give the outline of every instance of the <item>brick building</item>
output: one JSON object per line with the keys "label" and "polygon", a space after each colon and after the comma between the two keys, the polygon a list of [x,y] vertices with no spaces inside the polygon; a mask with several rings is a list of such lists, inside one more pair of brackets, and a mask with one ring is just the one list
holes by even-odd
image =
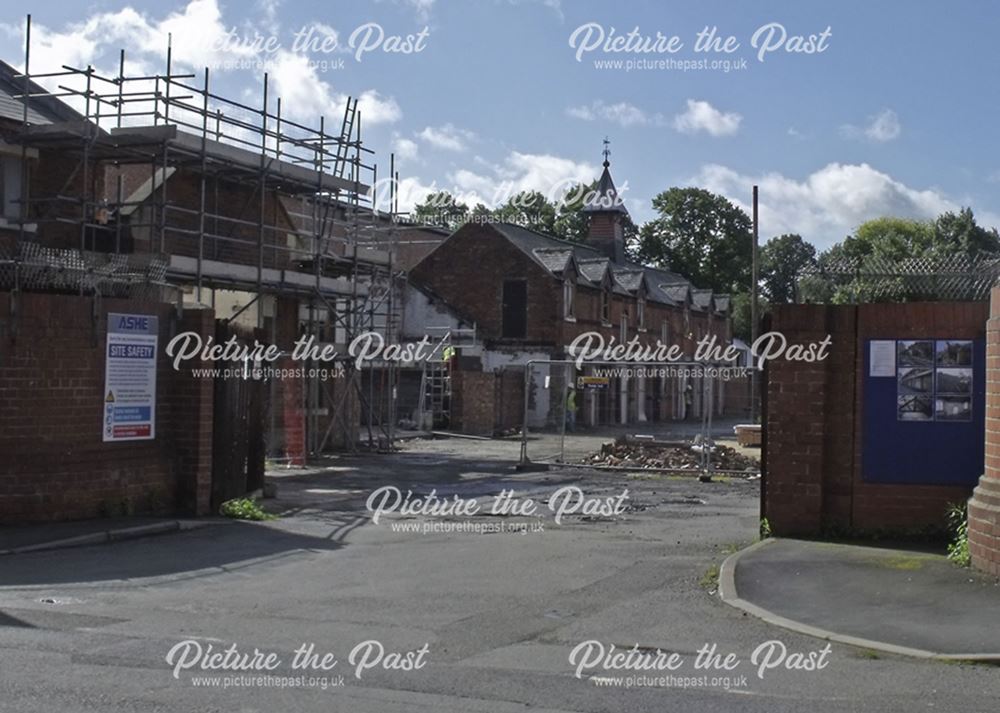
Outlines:
{"label": "brick building", "polygon": [[[627,216],[606,161],[593,198],[584,208],[590,224],[586,242],[574,243],[507,223],[467,223],[418,263],[410,273],[410,281],[451,316],[453,325],[475,325],[476,344],[461,347],[454,371],[458,383],[453,385],[457,407],[466,407],[465,419],[459,416],[453,426],[484,434],[520,425],[520,410],[509,405],[521,401],[523,386],[512,374],[530,361],[575,359],[570,344],[585,332],[598,332],[607,343],[636,341],[642,345],[679,345],[689,358],[700,338],[714,334],[720,344],[731,341],[730,297],[692,286],[686,278],[668,270],[640,265],[625,258],[624,227]],[[587,426],[642,423],[701,416],[704,409],[701,384],[682,378],[624,377],[612,378],[604,389],[585,392],[578,406],[578,423]],[[552,378],[574,379],[594,373],[594,365],[566,377],[564,366],[534,365],[529,426],[553,425],[559,411],[551,402]],[[717,414],[723,411],[724,390],[715,390],[713,398]],[[408,321],[404,328],[414,337],[419,328]]]}
{"label": "brick building", "polygon": [[156,436],[152,443],[102,443],[102,393],[109,311],[158,316],[161,352],[169,338],[193,324],[204,339],[233,336],[275,344],[286,353],[275,367],[328,365],[293,363],[287,355],[295,340],[306,334],[344,354],[353,334],[374,330],[388,336],[398,323],[395,274],[443,239],[439,231],[398,223],[394,215],[378,212],[364,179],[376,173],[350,112],[336,135],[287,120],[264,91],[261,107],[245,106],[210,92],[207,72],[201,90],[172,75],[157,75],[157,92],[150,92],[152,77],[103,77],[89,70],[67,69],[57,80],[77,110],[7,64],[0,62],[0,395],[0,450],[14,455],[0,471],[0,520],[97,516],[127,501],[129,510],[204,512],[227,487],[216,487],[220,468],[262,471],[264,456],[299,464],[311,453],[356,447],[366,406],[361,369],[325,369],[334,376],[275,376],[259,387],[235,385],[236,376],[195,379],[161,361],[157,367]]}

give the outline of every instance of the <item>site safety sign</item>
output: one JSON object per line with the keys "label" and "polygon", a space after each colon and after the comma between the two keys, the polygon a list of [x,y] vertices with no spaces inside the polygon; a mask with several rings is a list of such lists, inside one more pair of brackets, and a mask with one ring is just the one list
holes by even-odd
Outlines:
{"label": "site safety sign", "polygon": [[115,441],[147,440],[155,438],[156,363],[158,330],[158,318],[152,315],[109,313],[106,349],[106,360],[103,408],[103,438],[104,442]]}

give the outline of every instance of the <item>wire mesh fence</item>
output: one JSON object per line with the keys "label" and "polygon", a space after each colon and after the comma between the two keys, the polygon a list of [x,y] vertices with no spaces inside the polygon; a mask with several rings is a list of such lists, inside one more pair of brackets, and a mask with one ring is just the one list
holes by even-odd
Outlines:
{"label": "wire mesh fence", "polygon": [[833,302],[852,303],[898,301],[944,301],[985,300],[1000,276],[1000,257],[971,257],[960,255],[941,257],[917,257],[898,259],[871,255],[860,257],[823,258],[818,263],[806,267],[799,272],[797,285],[800,299],[811,302]]}
{"label": "wire mesh fence", "polygon": [[162,301],[175,302],[179,297],[178,287],[166,283],[167,262],[158,255],[103,253],[46,247],[29,240],[10,245],[0,245],[0,290],[18,290],[36,292],[53,292],[113,298],[128,298],[145,301]]}
{"label": "wire mesh fence", "polygon": [[698,475],[733,473],[756,475],[759,471],[759,449],[741,446],[737,441],[737,427],[755,429],[750,421],[755,410],[751,368],[726,364],[680,363],[589,362],[581,366],[567,361],[533,361],[526,364],[522,424],[522,461],[583,465],[625,470]]}

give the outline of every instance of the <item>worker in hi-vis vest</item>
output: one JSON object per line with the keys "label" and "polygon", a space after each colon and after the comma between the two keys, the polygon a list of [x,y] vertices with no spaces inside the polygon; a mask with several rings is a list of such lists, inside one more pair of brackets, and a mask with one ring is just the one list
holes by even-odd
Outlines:
{"label": "worker in hi-vis vest", "polygon": [[576,400],[576,393],[575,388],[571,385],[569,387],[566,399],[566,407],[565,418],[566,430],[571,432],[575,430],[577,405]]}

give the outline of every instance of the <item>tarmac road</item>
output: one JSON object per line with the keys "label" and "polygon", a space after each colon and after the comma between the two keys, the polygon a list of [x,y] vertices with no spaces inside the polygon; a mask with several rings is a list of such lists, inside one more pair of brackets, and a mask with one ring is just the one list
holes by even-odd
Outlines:
{"label": "tarmac road", "polygon": [[[776,629],[723,604],[711,590],[711,571],[733,547],[751,542],[758,527],[756,483],[739,480],[711,484],[665,477],[644,479],[577,470],[514,474],[495,443],[453,440],[415,443],[406,454],[336,459],[325,470],[289,471],[280,479],[279,498],[270,505],[286,514],[272,523],[238,523],[107,545],[8,556],[0,559],[0,711],[330,711],[391,713],[406,711],[615,711],[994,711],[1000,696],[1000,676],[994,667],[937,663],[883,656],[827,643]],[[373,525],[364,505],[369,493],[386,484],[420,496],[479,498],[485,507],[502,488],[539,503],[540,513],[530,517],[388,515]],[[683,662],[677,671],[620,671],[586,667],[577,678],[572,650],[589,641],[594,662],[600,647],[675,652]],[[570,484],[605,503],[629,488],[628,510],[614,517],[567,515],[558,526],[544,504],[554,491]],[[201,661],[233,644],[251,660],[255,648],[280,660],[266,686],[232,672],[199,669]],[[737,656],[733,671],[694,669],[700,648],[715,644],[717,653]],[[327,651],[338,661],[330,671],[291,669],[296,650],[311,644],[316,666]],[[476,527],[498,529],[503,522],[509,530],[490,534],[441,530]],[[820,670],[785,670],[786,663],[822,662]],[[167,657],[174,648],[173,660],[194,666],[175,672]],[[770,652],[769,667],[758,676],[762,652]],[[374,639],[382,646],[371,644],[350,660],[352,649]],[[509,531],[513,522],[527,523],[528,532]],[[368,668],[355,675],[361,653]]]}

